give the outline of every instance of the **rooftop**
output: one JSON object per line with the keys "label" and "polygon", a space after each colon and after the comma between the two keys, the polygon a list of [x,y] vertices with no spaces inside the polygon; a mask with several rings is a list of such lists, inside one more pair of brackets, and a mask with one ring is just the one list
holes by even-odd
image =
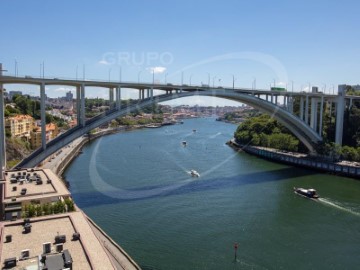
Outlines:
{"label": "rooftop", "polygon": [[[59,196],[70,196],[70,193],[64,184],[51,170],[47,169],[22,169],[24,170],[13,171],[9,171],[5,172],[5,184],[4,203],[10,203],[15,197],[17,202],[27,201],[34,200],[40,200],[46,198],[51,200],[53,196],[57,201]],[[24,189],[26,189],[26,193],[24,194]]]}
{"label": "rooftop", "polygon": [[[57,244],[55,242],[55,237],[64,235],[66,240],[63,244],[63,250],[68,250],[71,256],[73,261],[72,265],[74,269],[114,269],[114,268],[105,250],[93,232],[86,218],[81,211],[53,216],[34,218],[30,220],[31,228],[31,232],[24,233],[23,221],[9,222],[5,222],[1,224],[1,244],[0,248],[2,265],[4,265],[4,261],[9,258],[17,257],[17,266],[20,270],[24,268],[31,269],[36,269],[39,262],[39,258],[43,252],[43,244],[48,242],[51,249],[47,256],[46,262],[56,262],[59,258],[60,253],[56,251]],[[29,258],[20,261],[21,253],[25,250],[29,250]],[[73,240],[73,233],[80,233],[80,240]],[[5,241],[8,235],[12,236],[11,241]]]}

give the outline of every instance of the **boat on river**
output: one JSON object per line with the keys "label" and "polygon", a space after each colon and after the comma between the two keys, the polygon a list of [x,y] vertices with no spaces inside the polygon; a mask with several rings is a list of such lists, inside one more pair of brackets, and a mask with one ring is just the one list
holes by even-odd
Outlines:
{"label": "boat on river", "polygon": [[185,146],[187,145],[187,142],[186,141],[182,141],[182,145]]}
{"label": "boat on river", "polygon": [[319,197],[319,195],[318,195],[316,190],[314,189],[310,189],[298,188],[294,187],[294,193],[307,198],[314,199],[318,199]]}
{"label": "boat on river", "polygon": [[200,174],[195,170],[191,170],[190,173],[193,177],[200,177]]}

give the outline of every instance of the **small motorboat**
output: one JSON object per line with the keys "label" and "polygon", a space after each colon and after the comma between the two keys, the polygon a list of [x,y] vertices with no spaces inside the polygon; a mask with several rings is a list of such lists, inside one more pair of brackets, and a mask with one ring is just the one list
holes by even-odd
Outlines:
{"label": "small motorboat", "polygon": [[318,195],[316,190],[314,189],[310,189],[298,188],[294,187],[294,193],[299,195],[305,197],[313,199],[318,199],[319,197],[319,195]]}
{"label": "small motorboat", "polygon": [[185,146],[187,145],[187,142],[186,141],[182,141],[182,145]]}
{"label": "small motorboat", "polygon": [[193,129],[193,133],[196,133],[198,131],[195,129]]}
{"label": "small motorboat", "polygon": [[195,170],[191,170],[190,173],[193,177],[200,177],[200,174]]}

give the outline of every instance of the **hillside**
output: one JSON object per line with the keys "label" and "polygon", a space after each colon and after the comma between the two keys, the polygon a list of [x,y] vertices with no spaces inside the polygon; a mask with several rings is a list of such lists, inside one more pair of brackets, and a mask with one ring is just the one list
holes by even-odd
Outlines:
{"label": "hillside", "polygon": [[30,154],[31,152],[28,142],[25,142],[20,139],[10,138],[6,138],[6,151],[7,169],[9,169],[16,165],[18,162]]}

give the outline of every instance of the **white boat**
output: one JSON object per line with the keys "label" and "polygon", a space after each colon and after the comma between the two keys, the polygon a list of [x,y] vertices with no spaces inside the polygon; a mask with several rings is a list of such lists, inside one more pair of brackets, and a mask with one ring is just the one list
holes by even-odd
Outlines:
{"label": "white boat", "polygon": [[190,173],[193,177],[200,177],[200,174],[195,170],[191,170]]}
{"label": "white boat", "polygon": [[310,189],[298,188],[294,187],[293,190],[294,188],[294,193],[299,195],[305,197],[312,199],[318,199],[319,197],[319,195],[318,195],[316,190],[314,189]]}

